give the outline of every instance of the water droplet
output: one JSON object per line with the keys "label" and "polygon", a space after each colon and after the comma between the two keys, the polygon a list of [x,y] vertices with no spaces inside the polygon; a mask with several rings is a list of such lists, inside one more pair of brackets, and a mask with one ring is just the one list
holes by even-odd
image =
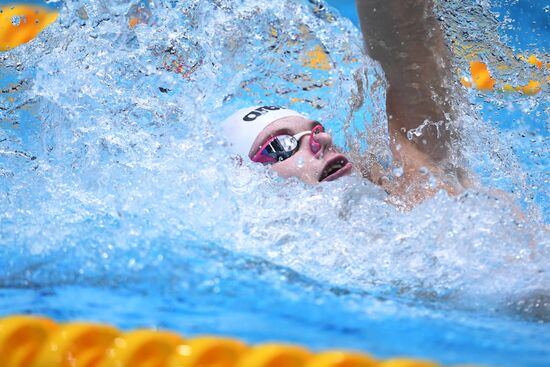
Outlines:
{"label": "water droplet", "polygon": [[392,169],[392,172],[395,177],[400,177],[402,176],[404,172],[403,167],[396,167]]}
{"label": "water droplet", "polygon": [[15,26],[19,26],[21,22],[21,17],[17,16],[13,16],[11,20],[12,25]]}
{"label": "water droplet", "polygon": [[301,168],[304,166],[304,160],[301,156],[300,159],[299,157],[297,161],[297,165],[300,169]]}

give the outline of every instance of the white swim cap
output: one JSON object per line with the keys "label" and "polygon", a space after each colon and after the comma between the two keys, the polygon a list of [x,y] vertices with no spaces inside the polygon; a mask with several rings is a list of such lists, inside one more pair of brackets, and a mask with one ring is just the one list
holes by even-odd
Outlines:
{"label": "white swim cap", "polygon": [[306,117],[295,111],[281,107],[275,106],[255,106],[241,109],[240,109],[224,121],[222,125],[224,131],[227,139],[231,145],[231,151],[244,157],[247,157],[254,141],[260,132],[271,123],[282,118],[293,116]]}

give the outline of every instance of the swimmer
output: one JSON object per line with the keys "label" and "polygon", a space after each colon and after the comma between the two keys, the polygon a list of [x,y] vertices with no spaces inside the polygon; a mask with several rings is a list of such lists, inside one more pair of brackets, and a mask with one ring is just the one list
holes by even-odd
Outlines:
{"label": "swimmer", "polygon": [[313,184],[326,181],[331,181],[350,174],[352,170],[352,165],[349,161],[333,144],[331,134],[325,131],[321,123],[310,119],[292,110],[276,106],[255,106],[237,111],[223,123],[224,132],[231,145],[232,152],[242,157],[248,156],[254,162],[272,165],[273,170],[283,177],[297,177],[306,183]]}
{"label": "swimmer", "polygon": [[[404,207],[411,207],[442,189],[456,195],[470,185],[465,171],[453,163],[459,155],[457,147],[458,135],[450,123],[456,116],[452,103],[458,94],[451,74],[450,53],[445,44],[443,33],[433,12],[433,0],[356,0],[367,52],[369,56],[381,64],[387,80],[386,112],[394,167],[401,167],[402,173],[396,178],[379,164],[373,164],[369,172],[363,172],[368,179],[381,186]],[[224,130],[234,153],[260,163],[272,165],[273,170],[283,177],[297,177],[309,184],[335,180],[351,173],[353,164],[333,145],[331,136],[319,122],[310,119],[293,110],[275,106],[255,106],[237,111],[223,123]]]}

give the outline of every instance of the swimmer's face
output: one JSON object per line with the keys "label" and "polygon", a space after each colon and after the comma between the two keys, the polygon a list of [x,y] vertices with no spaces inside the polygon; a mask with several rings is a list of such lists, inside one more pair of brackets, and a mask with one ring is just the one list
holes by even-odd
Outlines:
{"label": "swimmer's face", "polygon": [[[306,183],[315,184],[324,181],[332,181],[351,173],[352,169],[352,165],[345,156],[334,147],[331,135],[326,132],[319,132],[312,137],[320,148],[316,153],[314,148],[310,144],[310,135],[303,136],[299,139],[297,151],[288,158],[282,161],[272,164],[272,169],[284,178],[297,177]],[[296,116],[291,116],[274,121],[263,129],[255,140],[248,156],[252,158],[268,140],[279,135],[295,135],[304,131],[312,130],[319,122]]]}

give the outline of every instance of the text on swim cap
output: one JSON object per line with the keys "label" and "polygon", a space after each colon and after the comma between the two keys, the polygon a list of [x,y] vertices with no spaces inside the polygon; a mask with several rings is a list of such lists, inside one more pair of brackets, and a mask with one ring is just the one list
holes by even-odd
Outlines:
{"label": "text on swim cap", "polygon": [[262,106],[250,112],[246,115],[243,118],[244,121],[249,121],[247,122],[253,121],[257,118],[265,114],[270,111],[273,111],[282,109],[281,107],[275,106]]}

